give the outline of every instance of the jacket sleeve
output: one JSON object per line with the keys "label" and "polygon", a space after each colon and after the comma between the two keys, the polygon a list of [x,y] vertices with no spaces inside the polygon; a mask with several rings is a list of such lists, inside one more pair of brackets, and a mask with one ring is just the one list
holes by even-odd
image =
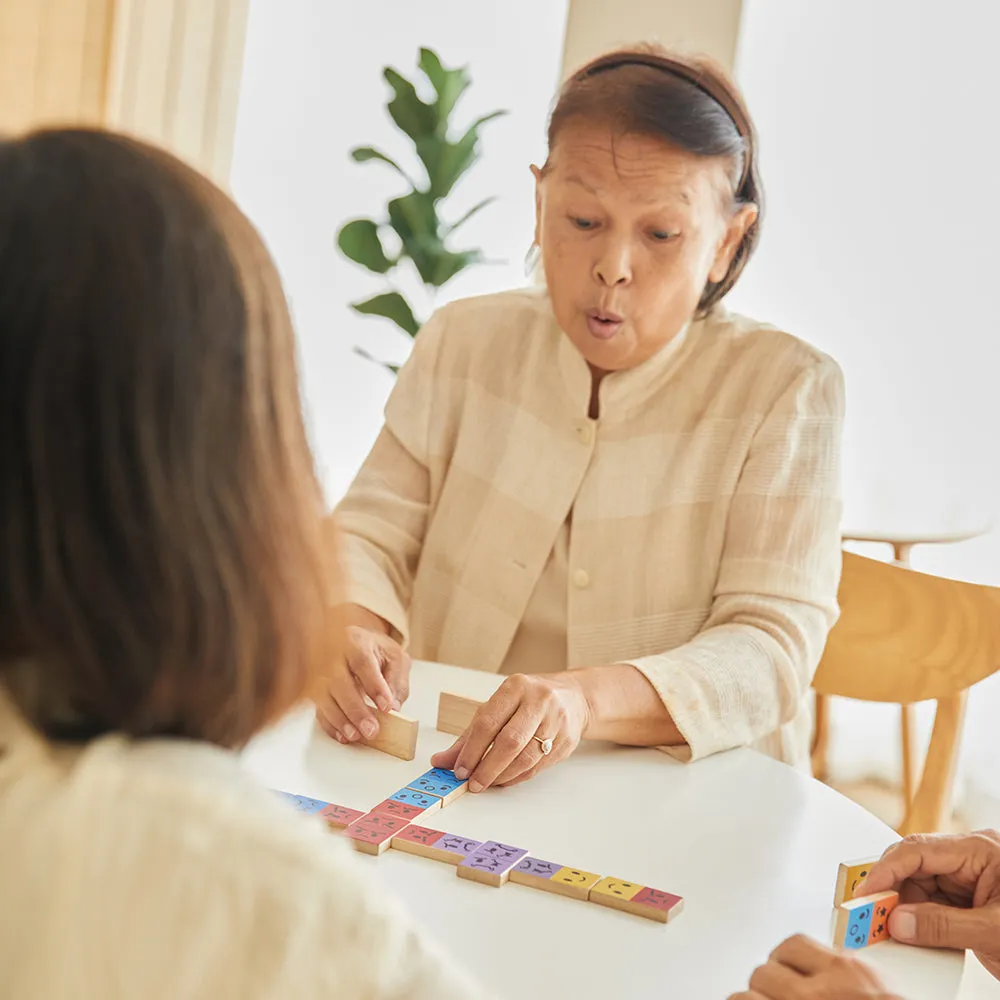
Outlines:
{"label": "jacket sleeve", "polygon": [[405,643],[409,637],[408,616],[413,580],[422,549],[429,516],[431,496],[429,457],[434,408],[436,373],[447,321],[447,307],[434,314],[419,331],[410,357],[401,369],[385,409],[385,423],[369,455],[334,514],[340,537],[340,557],[346,581],[346,602],[361,606],[385,619]]}
{"label": "jacket sleeve", "polygon": [[681,760],[695,760],[716,752],[753,743],[791,720],[799,710],[838,614],[837,594],[841,565],[840,519],[841,515],[840,458],[844,405],[843,377],[836,363],[825,357],[797,377],[765,416],[751,446],[730,505],[722,560],[710,615],[701,632],[691,641],[670,651],[629,661],[651,681],[688,745],[662,749]]}

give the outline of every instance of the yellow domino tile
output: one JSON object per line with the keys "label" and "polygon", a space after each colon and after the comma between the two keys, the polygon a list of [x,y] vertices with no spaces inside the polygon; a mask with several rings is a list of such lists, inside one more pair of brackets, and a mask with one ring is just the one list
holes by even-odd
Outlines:
{"label": "yellow domino tile", "polygon": [[619,901],[630,901],[640,890],[642,885],[611,877],[606,877],[599,880],[589,891],[589,900],[596,902]]}
{"label": "yellow domino tile", "polygon": [[[598,874],[570,868],[564,866],[552,876],[550,880],[555,891],[565,895],[586,900],[589,895],[589,891],[602,881],[602,876]],[[556,889],[557,884],[560,888]]]}
{"label": "yellow domino tile", "polygon": [[877,856],[859,860],[844,862],[839,867],[837,883],[835,892],[834,905],[838,906],[855,898],[855,893],[857,886],[863,878],[867,877],[874,863],[878,860]]}

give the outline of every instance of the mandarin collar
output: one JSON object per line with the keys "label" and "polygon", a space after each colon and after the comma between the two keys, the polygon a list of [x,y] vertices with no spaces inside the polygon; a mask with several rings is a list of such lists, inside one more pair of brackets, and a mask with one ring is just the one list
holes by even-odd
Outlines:
{"label": "mandarin collar", "polygon": [[[636,367],[607,374],[599,387],[600,421],[622,419],[641,407],[660,391],[682,366],[703,333],[707,319],[693,319],[686,323],[675,337],[651,357]],[[558,338],[557,353],[560,373],[574,413],[586,415],[589,409],[592,385],[592,374],[588,364],[569,338],[558,325],[550,308],[552,334]]]}

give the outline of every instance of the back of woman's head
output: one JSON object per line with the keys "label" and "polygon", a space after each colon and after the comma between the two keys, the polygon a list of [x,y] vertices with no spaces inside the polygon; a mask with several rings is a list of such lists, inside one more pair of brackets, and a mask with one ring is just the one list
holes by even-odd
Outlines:
{"label": "back of woman's head", "polygon": [[141,736],[171,733],[236,746],[305,692],[325,643],[326,572],[321,499],[301,418],[291,325],[275,269],[253,227],[216,187],[167,154],[130,139],[96,131],[56,130],[0,143],[0,677],[32,721],[55,737],[79,738],[114,729]]}

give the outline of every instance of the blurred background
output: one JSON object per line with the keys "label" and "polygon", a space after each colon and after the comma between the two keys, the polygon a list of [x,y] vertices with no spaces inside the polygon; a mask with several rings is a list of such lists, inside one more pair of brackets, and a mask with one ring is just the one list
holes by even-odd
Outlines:
{"label": "blurred background", "polygon": [[[308,421],[329,502],[335,504],[375,439],[394,372],[412,345],[397,311],[400,295],[418,322],[450,299],[529,283],[524,259],[533,237],[533,187],[528,165],[544,161],[546,118],[560,80],[585,60],[620,43],[651,40],[709,54],[734,72],[759,127],[767,205],[761,248],[727,304],[809,340],[839,360],[847,377],[848,421],[845,448],[845,545],[865,554],[907,560],[917,569],[974,583],[1000,585],[1000,464],[995,443],[999,322],[995,303],[1000,210],[992,173],[1000,157],[995,46],[1000,33],[1000,5],[974,0],[919,5],[905,0],[430,0],[370,0],[362,5],[329,0],[4,0],[0,6],[0,130],[15,132],[42,124],[82,122],[124,129],[167,146],[228,188],[262,232],[283,275],[297,325]],[[825,763],[827,779],[896,824],[903,812],[901,719],[898,707],[832,700]],[[1000,826],[1000,688],[994,675],[971,691],[954,788],[954,827]],[[451,184],[426,219],[416,201],[396,202],[420,184],[434,132],[433,156]],[[927,742],[935,706],[926,703],[914,712],[913,760]],[[368,309],[391,317],[359,313],[351,305],[387,295]],[[501,109],[464,143],[470,124]],[[418,119],[431,104],[441,113],[433,123]],[[454,234],[449,227],[487,200]],[[367,221],[341,237],[345,222]]]}

